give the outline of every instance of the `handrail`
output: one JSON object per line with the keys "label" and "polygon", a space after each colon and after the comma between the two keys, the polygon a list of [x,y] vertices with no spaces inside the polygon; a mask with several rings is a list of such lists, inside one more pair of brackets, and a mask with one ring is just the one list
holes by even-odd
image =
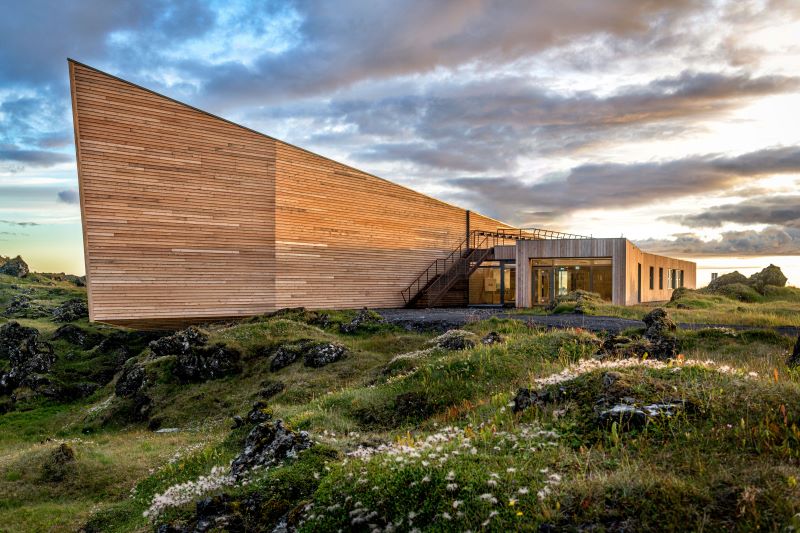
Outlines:
{"label": "handrail", "polygon": [[[462,261],[470,256],[473,250],[483,250],[490,249],[507,240],[569,239],[585,239],[592,238],[584,236],[537,228],[524,228],[520,229],[499,228],[495,231],[485,230],[472,230],[459,245],[444,258],[438,258],[407,287],[400,292],[407,305],[423,290],[427,287],[434,289],[433,283],[440,287],[449,287],[454,276],[463,276],[465,271],[464,265],[468,268],[470,261]],[[460,270],[453,268],[461,264]]]}

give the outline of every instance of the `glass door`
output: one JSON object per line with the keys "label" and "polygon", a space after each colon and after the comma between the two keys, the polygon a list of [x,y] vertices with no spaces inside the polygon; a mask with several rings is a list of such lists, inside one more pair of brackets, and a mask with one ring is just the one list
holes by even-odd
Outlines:
{"label": "glass door", "polygon": [[552,300],[552,288],[553,268],[532,268],[533,288],[533,305],[546,305]]}

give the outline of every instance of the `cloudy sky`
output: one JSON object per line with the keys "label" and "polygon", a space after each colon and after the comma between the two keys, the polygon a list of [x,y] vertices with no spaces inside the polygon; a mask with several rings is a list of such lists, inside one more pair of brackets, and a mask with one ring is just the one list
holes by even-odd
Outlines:
{"label": "cloudy sky", "polygon": [[146,0],[134,2],[25,0],[0,18],[0,255],[23,253],[35,269],[82,272],[83,264],[66,57],[73,58],[266,133],[439,197],[515,224],[610,237],[624,235],[652,251],[688,256],[706,254],[723,258],[782,256],[790,270],[800,254],[800,27],[800,0],[552,0],[419,2],[396,0],[313,2]]}

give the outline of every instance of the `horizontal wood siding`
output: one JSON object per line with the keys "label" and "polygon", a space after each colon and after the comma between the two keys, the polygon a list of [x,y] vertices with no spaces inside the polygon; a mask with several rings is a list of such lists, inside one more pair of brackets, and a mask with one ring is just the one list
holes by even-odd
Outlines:
{"label": "horizontal wood siding", "polygon": [[[405,288],[437,258],[446,256],[466,237],[466,211],[393,183],[278,141],[277,147],[276,202],[277,307],[303,306],[313,308],[398,307],[404,304],[400,291]],[[470,229],[495,229],[508,226],[487,217],[470,213]]]}
{"label": "horizontal wood siding", "polygon": [[[70,62],[70,69],[91,319],[137,325],[247,316],[286,307],[303,306],[313,308],[394,307],[404,304],[400,292],[437,258],[446,256],[465,238],[467,226],[465,210],[229,122],[78,63]],[[494,230],[510,226],[476,213],[470,213],[470,229]],[[457,289],[449,302],[461,297]]]}
{"label": "horizontal wood siding", "polygon": [[[517,307],[530,307],[532,303],[532,283],[530,258],[612,258],[612,302],[619,305],[632,305],[638,302],[637,281],[637,264],[642,263],[642,302],[670,300],[672,290],[666,288],[666,272],[668,268],[683,269],[685,273],[684,286],[694,289],[696,281],[696,265],[690,262],[643,252],[624,238],[617,238],[601,239],[560,239],[533,241],[519,241],[516,250],[517,274]],[[657,275],[659,265],[665,269],[665,290],[658,290]],[[649,268],[652,264],[656,270],[655,290],[649,291]]]}
{"label": "horizontal wood siding", "polygon": [[275,306],[275,250],[274,245],[275,141],[71,61],[70,66],[90,306],[91,320],[125,323],[130,320],[240,316],[272,310]]}
{"label": "horizontal wood siding", "polygon": [[[628,241],[626,245],[627,269],[627,288],[625,298],[625,305],[632,305],[638,303],[637,278],[637,265],[642,264],[642,281],[641,302],[657,302],[670,300],[673,290],[668,287],[668,269],[684,270],[684,287],[696,289],[696,264],[692,262],[644,252]],[[649,269],[652,265],[654,269],[654,290],[649,289]],[[664,289],[659,289],[659,268],[663,268]]]}

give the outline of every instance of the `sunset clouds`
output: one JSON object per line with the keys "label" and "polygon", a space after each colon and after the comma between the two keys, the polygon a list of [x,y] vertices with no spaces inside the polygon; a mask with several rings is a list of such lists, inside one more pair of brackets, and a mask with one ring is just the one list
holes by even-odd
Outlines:
{"label": "sunset clouds", "polygon": [[789,0],[676,0],[464,1],[216,2],[151,0],[139,2],[26,2],[0,20],[0,231],[13,232],[14,222],[69,226],[76,255],[81,253],[66,57],[72,57],[191,104],[387,178],[514,223],[605,236],[626,235],[653,249],[683,253],[798,254],[800,245],[797,187],[800,167],[800,7]]}

